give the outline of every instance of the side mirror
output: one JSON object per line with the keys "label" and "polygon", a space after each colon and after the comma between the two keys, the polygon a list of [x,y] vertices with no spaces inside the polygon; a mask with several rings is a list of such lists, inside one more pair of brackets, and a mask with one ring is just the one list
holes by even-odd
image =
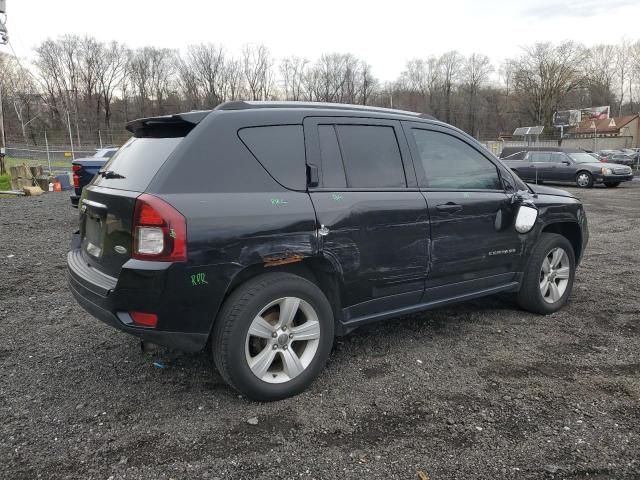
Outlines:
{"label": "side mirror", "polygon": [[563,160],[561,163],[568,166],[569,165],[571,165],[571,162],[567,160]]}
{"label": "side mirror", "polygon": [[515,224],[515,228],[518,233],[526,233],[530,231],[533,227],[537,219],[538,214],[538,210],[530,206],[524,205],[520,205],[516,217]]}

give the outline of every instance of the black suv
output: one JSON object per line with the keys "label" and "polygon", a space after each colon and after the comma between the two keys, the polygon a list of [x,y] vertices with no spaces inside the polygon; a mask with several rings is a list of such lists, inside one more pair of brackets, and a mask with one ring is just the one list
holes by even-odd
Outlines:
{"label": "black suv", "polygon": [[581,150],[555,148],[546,150],[539,147],[534,150],[522,150],[502,157],[502,161],[520,176],[524,180],[537,183],[549,182],[572,183],[582,188],[589,188],[598,183],[610,188],[618,187],[622,182],[633,180],[633,172],[629,166],[613,163],[604,163],[597,160],[591,155]]}
{"label": "black suv", "polygon": [[500,292],[516,292],[521,307],[544,315],[561,309],[571,292],[575,270],[588,239],[587,222],[581,203],[567,192],[540,186],[528,187],[478,142],[458,129],[416,113],[345,105],[256,102],[227,102],[214,110],[135,120],[126,127],[134,134],[83,191],[80,206],[80,230],[68,255],[69,282],[74,296],[87,311],[110,325],[148,341],[188,351],[199,351],[210,343],[217,368],[228,383],[252,399],[276,400],[301,392],[322,371],[335,337],[367,323]]}

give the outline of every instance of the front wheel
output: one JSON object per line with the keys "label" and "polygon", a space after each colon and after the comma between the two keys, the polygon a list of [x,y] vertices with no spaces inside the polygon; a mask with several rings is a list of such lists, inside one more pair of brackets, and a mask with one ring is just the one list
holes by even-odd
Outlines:
{"label": "front wheel", "polygon": [[557,234],[543,233],[531,254],[518,295],[518,302],[523,309],[536,313],[545,314],[554,313],[565,305],[572,289],[575,273],[575,254],[571,244],[566,237]]}
{"label": "front wheel", "polygon": [[594,182],[593,177],[590,172],[582,171],[577,173],[575,180],[577,186],[581,188],[588,188],[592,187]]}
{"label": "front wheel", "polygon": [[278,400],[300,393],[315,379],[326,363],[333,343],[334,333],[334,321],[331,306],[323,293],[315,284],[304,278],[288,273],[273,272],[259,276],[238,287],[224,303],[214,327],[212,343],[214,361],[217,368],[227,383],[251,399],[262,401]]}
{"label": "front wheel", "polygon": [[608,188],[614,188],[619,186],[621,182],[604,182],[604,185]]}

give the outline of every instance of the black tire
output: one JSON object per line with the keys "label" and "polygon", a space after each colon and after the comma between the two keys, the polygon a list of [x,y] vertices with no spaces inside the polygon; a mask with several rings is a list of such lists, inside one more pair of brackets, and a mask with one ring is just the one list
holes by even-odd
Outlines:
{"label": "black tire", "polygon": [[[566,237],[557,234],[549,233],[543,233],[536,244],[531,253],[528,264],[525,270],[521,287],[517,297],[518,303],[522,308],[531,312],[547,315],[555,312],[562,308],[566,303],[571,293],[575,276],[575,254],[572,246]],[[543,262],[550,252],[558,247],[562,248],[566,252],[569,262],[569,276],[565,291],[560,298],[556,302],[552,303],[545,301],[541,292],[541,272]]]}
{"label": "black tire", "polygon": [[619,186],[621,182],[604,182],[605,187],[610,188],[614,188]]}
{"label": "black tire", "polygon": [[[331,306],[322,291],[312,282],[299,276],[282,272],[274,272],[258,276],[239,286],[228,298],[222,306],[214,326],[212,337],[212,351],[215,364],[225,381],[235,389],[249,398],[258,401],[271,401],[278,400],[298,394],[307,388],[323,369],[329,356],[334,341],[334,320]],[[245,352],[248,331],[254,319],[266,305],[282,297],[297,297],[308,303],[316,311],[320,329],[320,336],[314,357],[302,373],[283,383],[268,383],[254,374],[249,365]]]}
{"label": "black tire", "polygon": [[[592,188],[594,181],[593,176],[590,172],[586,171],[580,171],[576,173],[575,181],[576,185],[580,188]],[[586,177],[586,181],[582,180]]]}

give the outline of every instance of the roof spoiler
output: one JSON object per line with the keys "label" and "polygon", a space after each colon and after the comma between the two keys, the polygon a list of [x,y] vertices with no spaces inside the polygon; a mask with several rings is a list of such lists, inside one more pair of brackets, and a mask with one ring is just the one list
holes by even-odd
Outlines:
{"label": "roof spoiler", "polygon": [[134,120],[127,123],[125,128],[137,137],[180,137],[186,135],[211,112],[207,110],[205,111],[195,111],[171,115],[143,118]]}

